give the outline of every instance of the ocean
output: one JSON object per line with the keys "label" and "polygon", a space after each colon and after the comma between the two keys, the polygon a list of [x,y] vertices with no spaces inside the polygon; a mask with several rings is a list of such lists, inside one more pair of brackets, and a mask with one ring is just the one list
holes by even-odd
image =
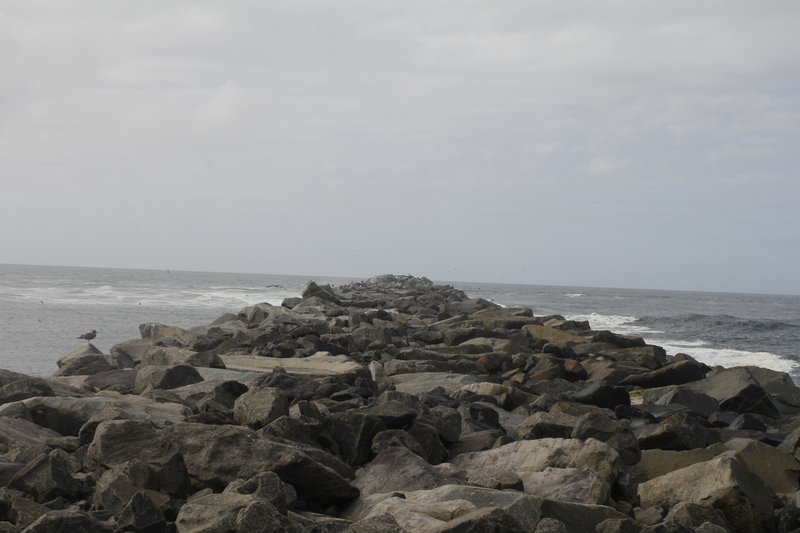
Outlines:
{"label": "ocean", "polygon": [[[0,265],[0,368],[35,375],[50,375],[57,369],[56,360],[86,343],[76,337],[91,330],[99,331],[92,343],[106,353],[115,343],[139,337],[139,323],[158,322],[185,328],[209,323],[225,312],[235,312],[245,306],[261,302],[279,304],[286,297],[299,296],[308,279],[338,285],[357,279],[319,276],[300,276],[15,265]],[[571,319],[588,320],[592,328],[643,336],[648,343],[661,345],[671,354],[682,352],[708,364],[726,366],[755,365],[790,373],[796,383],[800,383],[800,296],[505,284],[435,281],[464,290],[470,297],[482,297],[506,306],[527,306],[537,314],[559,314]]]}

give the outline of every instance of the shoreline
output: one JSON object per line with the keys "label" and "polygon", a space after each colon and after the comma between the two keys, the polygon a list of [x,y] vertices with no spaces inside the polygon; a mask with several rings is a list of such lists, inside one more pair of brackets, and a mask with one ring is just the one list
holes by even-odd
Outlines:
{"label": "shoreline", "polygon": [[0,371],[0,425],[4,425],[0,496],[8,507],[31,508],[30,514],[7,516],[19,532],[81,524],[88,531],[212,531],[219,526],[241,532],[269,522],[275,531],[529,531],[551,526],[566,531],[659,531],[679,525],[690,531],[773,531],[776,523],[799,517],[800,391],[785,373],[754,367],[712,368],[683,354],[671,354],[639,337],[590,328],[588,323],[557,315],[537,316],[528,308],[500,306],[457,289],[410,276],[383,276],[334,287],[308,282],[300,298],[287,298],[282,305],[256,304],[222,316],[210,324],[186,329],[154,323],[140,325],[141,338],[120,342],[104,354],[90,343],[60,359],[55,377],[37,377]]}

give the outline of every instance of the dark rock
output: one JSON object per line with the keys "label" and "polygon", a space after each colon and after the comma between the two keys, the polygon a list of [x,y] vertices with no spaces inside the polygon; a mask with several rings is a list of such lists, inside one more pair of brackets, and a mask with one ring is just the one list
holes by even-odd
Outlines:
{"label": "dark rock", "polygon": [[250,389],[235,400],[233,411],[233,417],[237,424],[247,425],[255,429],[261,428],[280,417],[289,415],[289,402],[279,389],[267,386]]}
{"label": "dark rock", "polygon": [[159,389],[171,389],[203,381],[202,377],[193,366],[181,364],[173,366],[149,366],[141,367],[136,374],[135,385],[135,391],[140,395],[146,388]]}
{"label": "dark rock", "polygon": [[102,524],[86,512],[71,509],[51,511],[43,515],[36,520],[24,529],[24,533],[49,533],[58,532],[81,533],[111,533],[112,528]]}
{"label": "dark rock", "polygon": [[649,388],[683,384],[700,380],[704,378],[706,373],[703,365],[692,361],[679,361],[649,372],[630,376],[622,380],[619,384],[624,385],[639,386],[645,388]]}
{"label": "dark rock", "polygon": [[680,387],[676,387],[658,398],[655,403],[659,405],[671,405],[676,404],[685,406],[694,412],[704,417],[708,417],[720,409],[719,403],[712,397],[687,388]]}
{"label": "dark rock", "polygon": [[378,493],[426,489],[430,489],[443,485],[464,483],[463,475],[445,465],[441,466],[433,466],[428,463],[417,454],[404,447],[394,447],[381,450],[374,459],[358,471],[353,484],[359,489],[362,496]]}
{"label": "dark rock", "polygon": [[670,416],[658,425],[649,425],[641,427],[635,430],[641,449],[685,450],[697,448],[702,448],[714,442],[719,442],[719,436],[714,430],[707,428],[703,420],[695,415],[686,412],[682,412]]}
{"label": "dark rock", "polygon": [[597,406],[612,409],[619,405],[630,405],[630,395],[625,389],[618,387],[614,387],[600,383],[592,383],[570,395],[573,400],[578,402]]}
{"label": "dark rock", "polygon": [[82,491],[82,484],[73,477],[79,466],[72,457],[60,450],[55,450],[47,454],[41,454],[20,469],[12,479],[9,486],[32,495],[35,501],[43,503],[57,497],[64,497],[68,499],[77,499]]}
{"label": "dark rock", "polygon": [[129,501],[122,509],[118,516],[116,521],[117,527],[123,531],[134,531],[138,533],[161,533],[165,531],[166,524],[166,520],[163,514],[150,495],[142,490],[134,494]]}
{"label": "dark rock", "polygon": [[706,379],[686,385],[691,389],[715,398],[719,402],[721,410],[760,414],[772,418],[781,418],[781,410],[769,394],[760,385],[750,370],[746,367],[737,367],[724,370],[708,376]]}
{"label": "dark rock", "polygon": [[579,418],[562,413],[552,413],[543,411],[534,413],[523,421],[517,427],[517,438],[521,440],[528,439],[536,439],[553,437],[556,438],[569,438],[572,434],[574,428]]}
{"label": "dark rock", "polygon": [[348,463],[355,466],[367,463],[372,457],[371,445],[374,438],[378,433],[386,429],[385,423],[377,416],[361,412],[346,412],[332,414],[327,420],[325,436],[331,442],[333,451]]}

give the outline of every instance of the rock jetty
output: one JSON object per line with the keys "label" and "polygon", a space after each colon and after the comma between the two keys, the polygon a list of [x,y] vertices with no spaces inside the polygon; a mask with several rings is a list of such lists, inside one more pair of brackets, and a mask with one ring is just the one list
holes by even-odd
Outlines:
{"label": "rock jetty", "polygon": [[659,533],[751,533],[800,531],[800,391],[786,374],[754,367],[710,368],[685,354],[668,354],[640,338],[590,329],[589,323],[536,314],[529,308],[506,308],[422,278],[388,275],[334,288],[309,282],[300,298],[289,298],[280,307],[262,303],[222,316],[209,325],[185,329],[162,324],[140,325],[141,338],[118,343],[105,355],[90,344],[60,359],[54,377],[36,377],[0,370],[0,532],[228,532],[367,533],[412,532]]}

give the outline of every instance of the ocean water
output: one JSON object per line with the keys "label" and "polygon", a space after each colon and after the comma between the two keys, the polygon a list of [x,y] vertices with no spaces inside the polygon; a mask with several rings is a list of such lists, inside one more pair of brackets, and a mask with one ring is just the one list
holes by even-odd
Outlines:
{"label": "ocean water", "polygon": [[[321,283],[343,284],[356,279],[315,276],[297,276],[9,265],[0,265],[0,368],[36,375],[50,375],[58,368],[55,360],[86,343],[76,337],[95,328],[99,333],[92,343],[106,353],[116,342],[139,337],[138,324],[150,321],[184,327],[207,324],[225,312],[235,312],[245,306],[261,302],[279,304],[285,297],[298,296],[309,278]],[[472,297],[482,297],[507,306],[527,306],[537,314],[560,314],[568,318],[588,320],[593,329],[608,329],[619,333],[641,335],[649,343],[661,345],[671,354],[683,352],[711,365],[732,366],[750,364],[787,372],[800,384],[800,296],[738,294],[575,287],[451,282]]]}

